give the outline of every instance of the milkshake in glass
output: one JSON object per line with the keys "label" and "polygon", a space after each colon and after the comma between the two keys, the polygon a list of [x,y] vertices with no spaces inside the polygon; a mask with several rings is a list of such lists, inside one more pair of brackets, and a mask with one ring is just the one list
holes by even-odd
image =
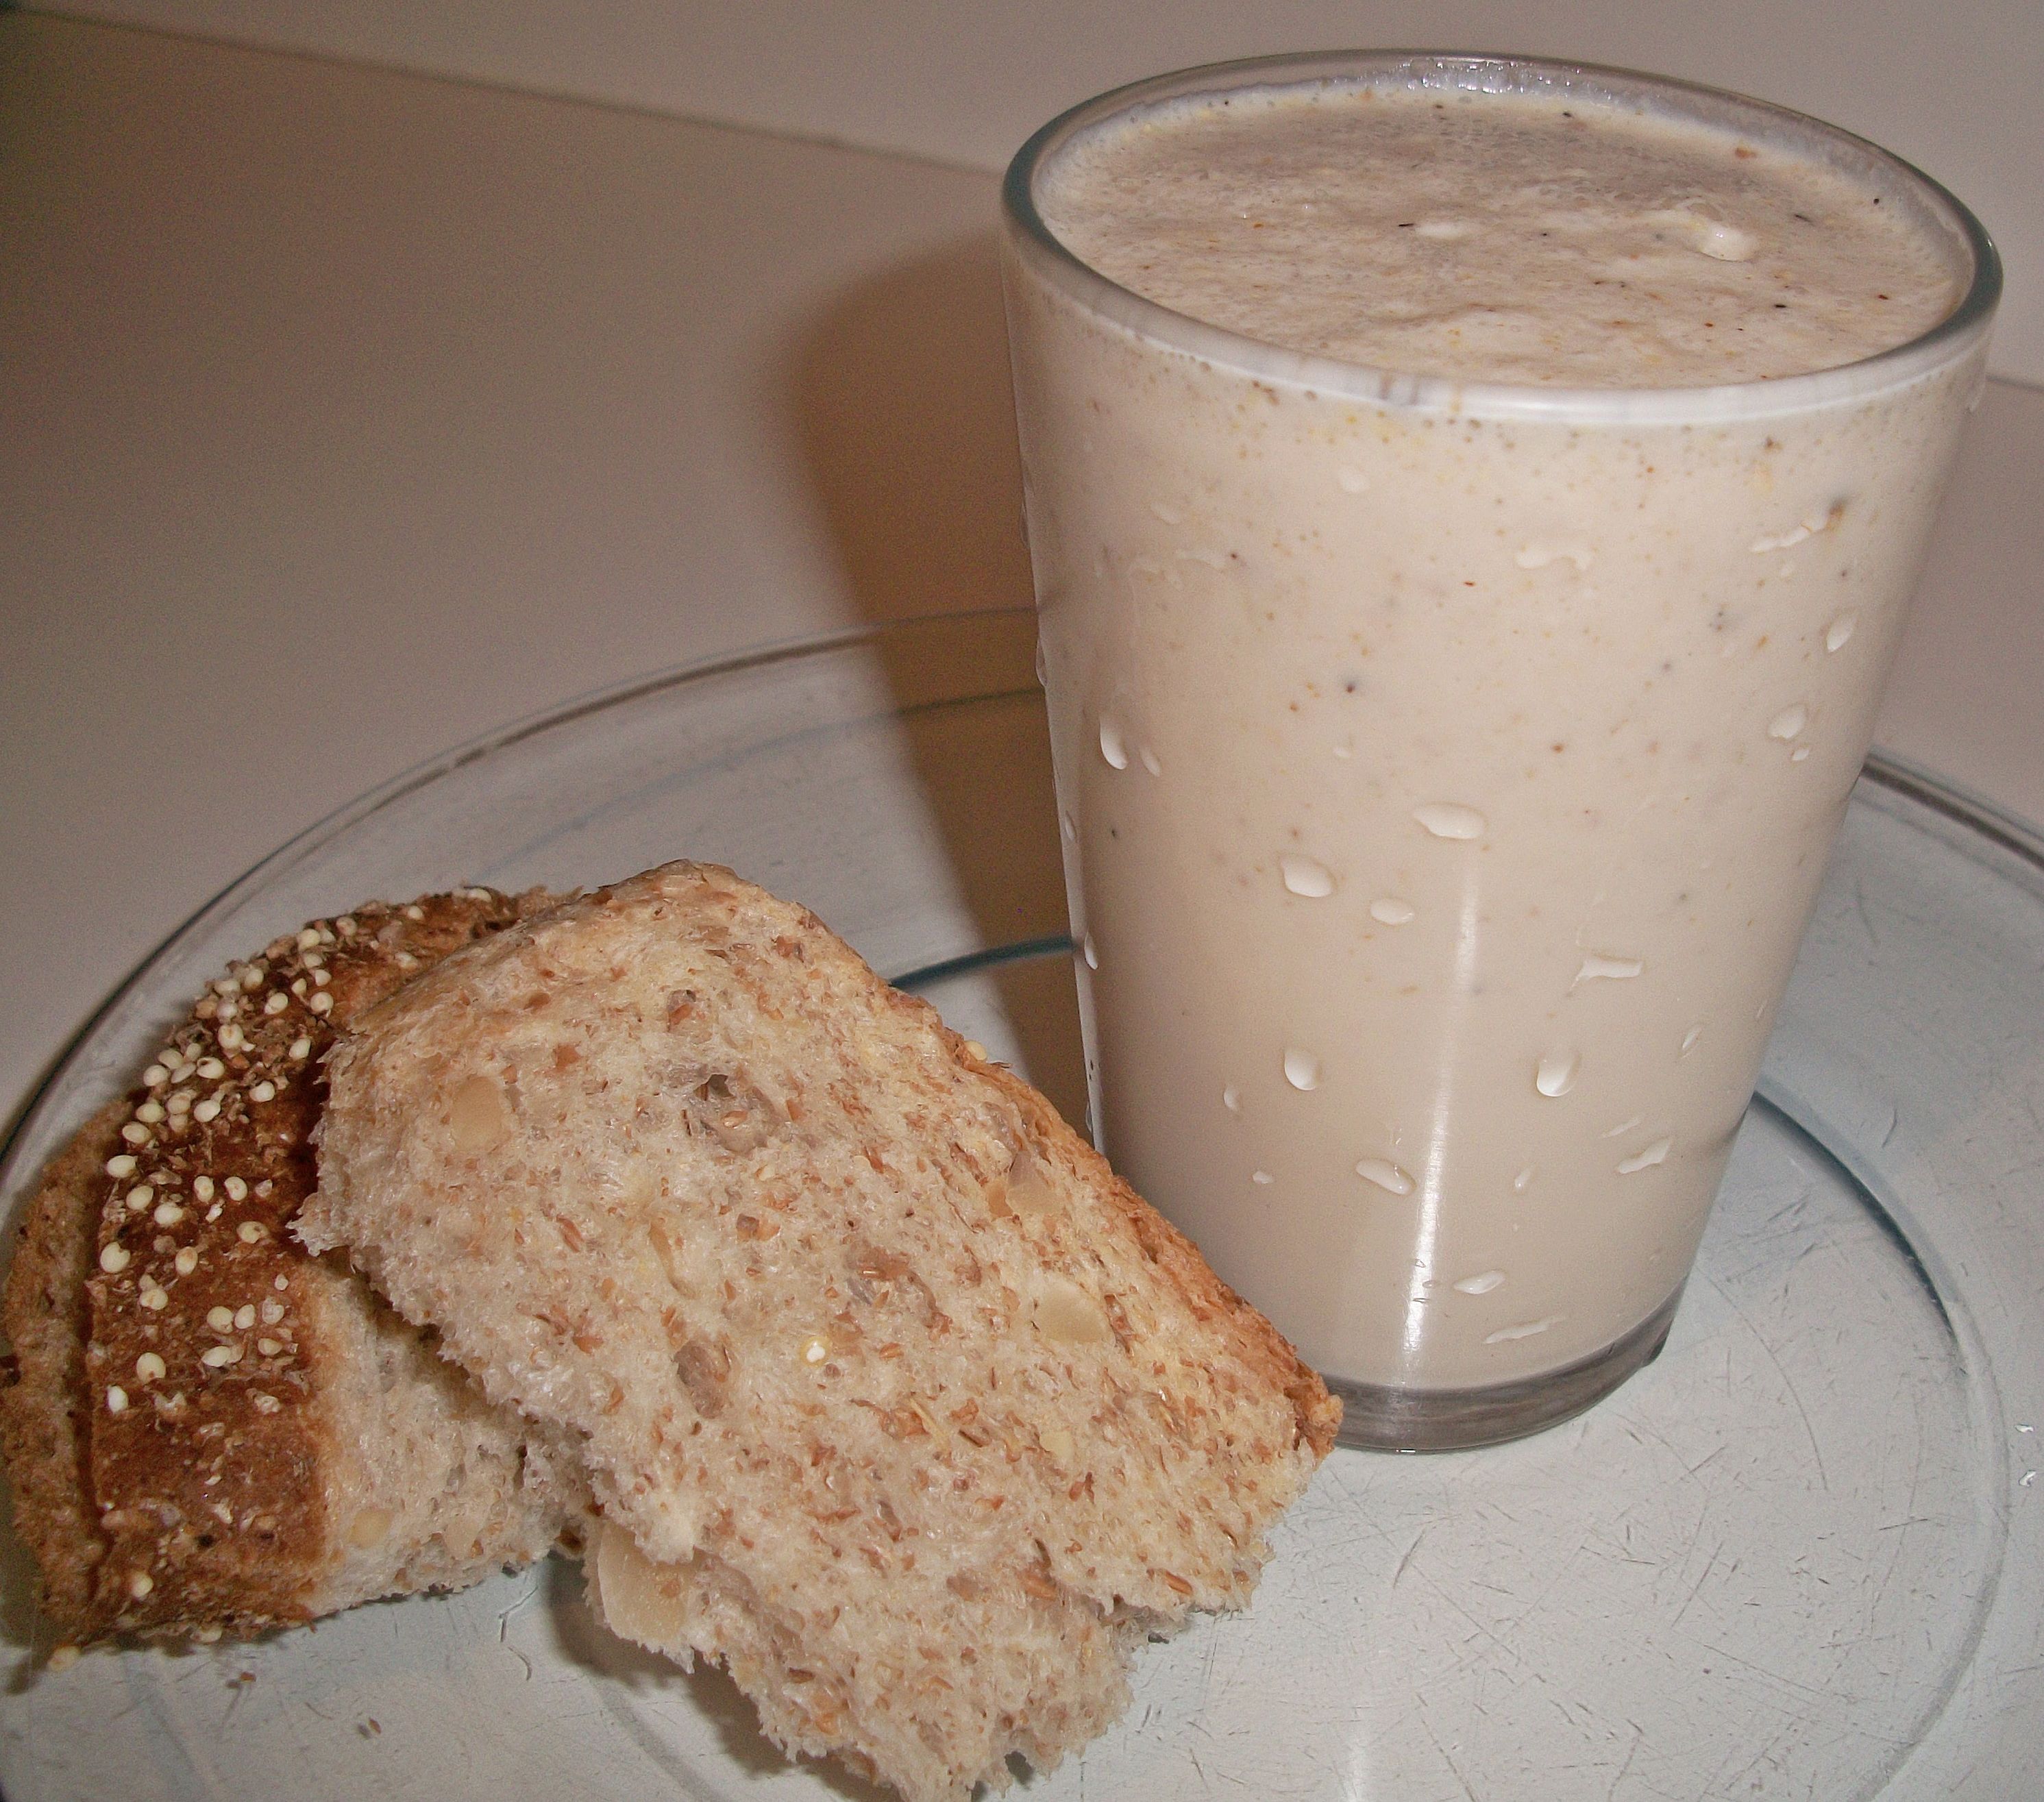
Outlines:
{"label": "milkshake in glass", "polygon": [[1103,97],[1044,129],[1009,172],[1005,267],[1028,514],[1095,1132],[1105,1151],[1345,1396],[1351,1443],[1425,1450],[1508,1439],[1575,1412],[1654,1356],[1668,1330],[1857,771],[1965,413],[1979,391],[1999,270],[1977,224],[1927,179],[1858,139],[1762,104],[1613,71],[1485,59],[1358,54],[1198,70]]}

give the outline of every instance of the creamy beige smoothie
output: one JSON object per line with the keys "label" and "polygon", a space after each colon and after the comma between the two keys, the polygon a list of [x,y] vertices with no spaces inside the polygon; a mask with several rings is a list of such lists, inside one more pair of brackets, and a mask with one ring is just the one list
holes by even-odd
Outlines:
{"label": "creamy beige smoothie", "polygon": [[1418,58],[1339,71],[1255,69],[1189,96],[1142,90],[1046,129],[1010,174],[1008,285],[1032,539],[1097,1135],[1112,1158],[1350,1397],[1358,1439],[1463,1443],[1539,1424],[1541,1384],[1573,1370],[1577,1407],[1658,1349],[1729,1153],[1870,725],[1962,417],[1981,382],[1993,255],[1942,191],[1867,146],[1770,110],[1610,74]]}

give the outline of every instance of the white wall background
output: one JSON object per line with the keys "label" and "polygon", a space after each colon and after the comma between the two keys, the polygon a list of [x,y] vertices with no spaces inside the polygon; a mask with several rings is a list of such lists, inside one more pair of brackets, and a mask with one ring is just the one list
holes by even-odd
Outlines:
{"label": "white wall background", "polygon": [[1045,117],[1100,89],[1170,67],[1234,56],[1361,44],[1504,49],[1644,67],[1739,90],[1817,114],[1879,141],[1931,172],[1974,208],[1998,240],[2010,274],[1994,364],[1999,375],[2044,384],[2044,0],[71,0],[49,10],[831,139],[993,169]]}

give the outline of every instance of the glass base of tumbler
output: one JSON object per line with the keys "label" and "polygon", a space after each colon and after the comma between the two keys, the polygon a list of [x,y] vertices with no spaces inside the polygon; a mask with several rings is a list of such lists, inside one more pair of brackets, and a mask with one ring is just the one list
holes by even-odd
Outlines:
{"label": "glass base of tumbler", "polygon": [[1529,1378],[1482,1388],[1440,1389],[1378,1385],[1324,1377],[1327,1388],[1345,1404],[1337,1443],[1363,1449],[1415,1453],[1473,1449],[1521,1438],[1566,1420],[1590,1407],[1658,1357],[1666,1340],[1681,1293],[1679,1289],[1647,1318],[1608,1347],[1576,1362]]}

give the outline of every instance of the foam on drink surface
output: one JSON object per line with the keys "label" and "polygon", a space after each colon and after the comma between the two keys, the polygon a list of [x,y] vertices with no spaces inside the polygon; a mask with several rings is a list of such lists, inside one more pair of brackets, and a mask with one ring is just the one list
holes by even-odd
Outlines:
{"label": "foam on drink surface", "polygon": [[1253,90],[1140,110],[1081,135],[1051,160],[1038,183],[1038,206],[1051,232],[1097,271],[1174,310],[1267,342],[1391,370],[1478,381],[1604,387],[1693,386],[1781,378],[1853,362],[1916,337],[1954,309],[1965,274],[1887,194],[1753,136],[1563,96],[1331,84]]}

